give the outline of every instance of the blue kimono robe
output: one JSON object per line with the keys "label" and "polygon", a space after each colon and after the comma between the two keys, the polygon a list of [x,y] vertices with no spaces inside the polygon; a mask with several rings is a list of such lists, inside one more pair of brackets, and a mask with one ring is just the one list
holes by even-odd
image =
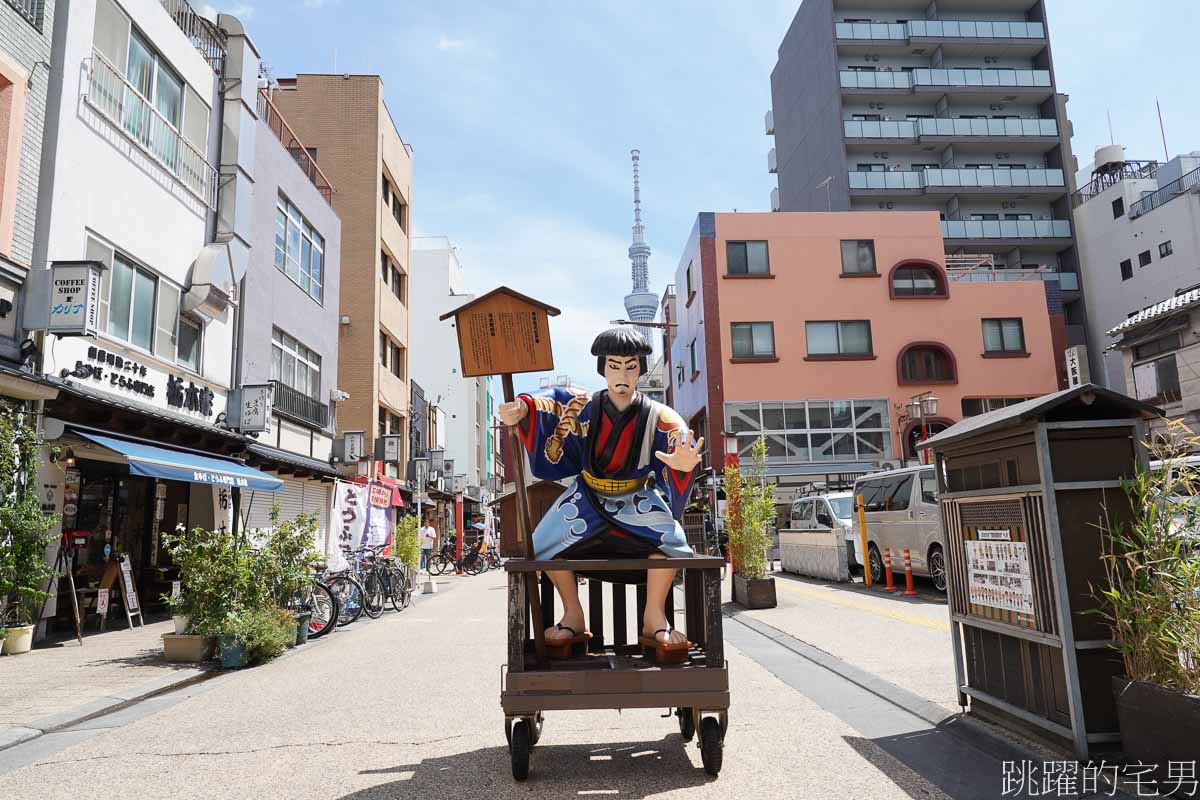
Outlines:
{"label": "blue kimono robe", "polygon": [[648,552],[658,551],[669,557],[694,556],[680,523],[694,481],[695,470],[681,474],[655,458],[655,451],[671,452],[682,442],[688,427],[673,409],[637,394],[627,412],[619,413],[606,399],[606,390],[591,395],[557,386],[533,395],[519,395],[530,411],[518,428],[534,476],[544,480],[571,479],[565,491],[546,513],[533,532],[535,559],[551,559],[570,548],[605,532],[633,540]]}

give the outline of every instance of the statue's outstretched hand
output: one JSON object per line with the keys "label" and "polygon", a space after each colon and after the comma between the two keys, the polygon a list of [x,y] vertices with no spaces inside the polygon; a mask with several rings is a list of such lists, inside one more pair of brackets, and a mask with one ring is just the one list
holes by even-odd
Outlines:
{"label": "statue's outstretched hand", "polygon": [[669,453],[659,451],[655,452],[656,457],[665,464],[678,472],[685,473],[691,472],[701,461],[701,454],[704,442],[703,437],[693,442],[691,430],[685,430],[680,443]]}
{"label": "statue's outstretched hand", "polygon": [[525,402],[518,400],[514,400],[516,401],[501,403],[498,409],[498,414],[501,420],[505,425],[512,426],[516,426],[524,419],[528,412],[528,407]]}

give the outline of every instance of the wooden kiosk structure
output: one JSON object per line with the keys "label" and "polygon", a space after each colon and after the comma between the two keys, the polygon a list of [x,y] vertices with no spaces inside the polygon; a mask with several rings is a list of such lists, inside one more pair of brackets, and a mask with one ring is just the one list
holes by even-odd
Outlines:
{"label": "wooden kiosk structure", "polygon": [[[508,644],[501,699],[514,779],[524,780],[528,774],[531,749],[541,737],[545,711],[595,709],[672,708],[685,742],[698,733],[704,769],[713,776],[720,772],[729,705],[728,671],[723,648],[720,575],[724,560],[714,557],[603,560],[533,560],[532,532],[549,506],[538,501],[538,515],[533,515],[527,489],[524,449],[511,431],[515,470],[515,510],[510,503],[503,527],[515,533],[515,547],[522,556],[506,561]],[[505,402],[515,400],[512,373],[553,370],[548,321],[558,310],[502,286],[440,317],[455,319],[464,377],[502,374]],[[645,654],[637,641],[647,594],[644,582],[635,586],[632,605],[626,584],[611,583],[610,604],[611,628],[605,629],[604,581],[595,578],[598,572],[676,569],[683,570],[686,635],[693,645],[682,665],[660,666]],[[566,658],[549,658],[543,632],[555,622],[555,592],[545,570],[572,570],[588,581],[587,614],[592,636],[585,649]],[[667,618],[674,619],[673,593],[667,594]]]}
{"label": "wooden kiosk structure", "polygon": [[1102,618],[1090,612],[1099,605],[1092,592],[1104,582],[1101,521],[1105,514],[1115,524],[1132,512],[1120,482],[1146,463],[1144,418],[1161,414],[1158,408],[1088,383],[964,420],[921,444],[935,451],[946,552],[953,655],[960,704],[1009,726],[1029,726],[1071,744],[1078,758],[1085,761],[1099,750],[1115,750],[1120,738],[1111,679],[1124,671]]}

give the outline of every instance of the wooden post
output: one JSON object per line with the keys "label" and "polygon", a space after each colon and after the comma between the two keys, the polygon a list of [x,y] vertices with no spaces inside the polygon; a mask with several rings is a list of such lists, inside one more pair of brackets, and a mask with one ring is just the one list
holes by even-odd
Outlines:
{"label": "wooden post", "polygon": [[[517,516],[517,538],[523,545],[525,558],[532,561],[534,557],[531,516],[526,484],[524,447],[515,428],[509,428],[509,434],[514,466],[516,471],[515,484],[518,511]],[[544,627],[540,623],[543,617],[542,604],[538,583],[535,573],[526,573],[526,596],[530,605],[531,616],[533,621],[533,635],[537,665],[542,668],[547,663]],[[514,382],[511,373],[502,374],[503,393],[505,402],[513,402],[515,398]]]}

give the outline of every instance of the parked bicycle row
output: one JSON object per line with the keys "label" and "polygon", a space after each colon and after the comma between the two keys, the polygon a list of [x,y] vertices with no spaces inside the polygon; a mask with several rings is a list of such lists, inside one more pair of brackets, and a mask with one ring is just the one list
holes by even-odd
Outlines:
{"label": "parked bicycle row", "polygon": [[364,613],[371,618],[380,618],[389,604],[397,612],[407,608],[411,603],[416,580],[416,572],[396,557],[383,555],[385,544],[357,550],[344,569],[333,570],[325,563],[314,564],[313,581],[294,598],[294,607],[310,611],[309,638],[318,638],[335,629],[356,622]]}

